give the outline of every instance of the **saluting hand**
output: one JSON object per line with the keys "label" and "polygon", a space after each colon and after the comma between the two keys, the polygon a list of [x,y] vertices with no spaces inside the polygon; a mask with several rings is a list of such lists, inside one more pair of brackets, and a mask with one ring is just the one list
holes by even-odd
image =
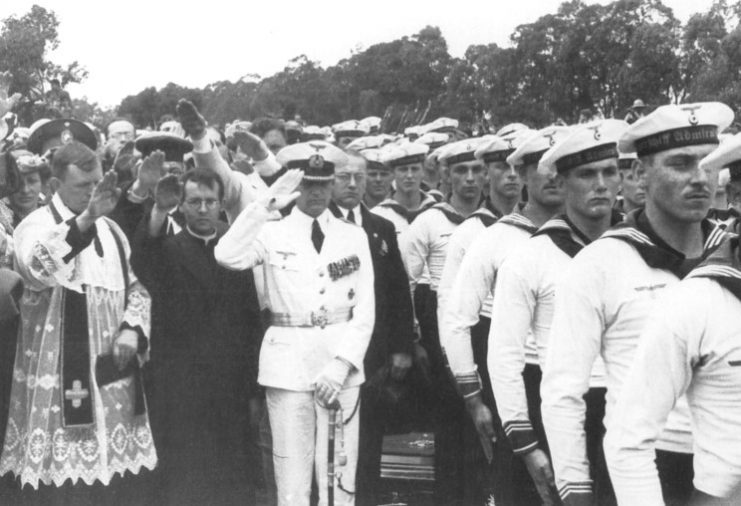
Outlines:
{"label": "saluting hand", "polygon": [[168,211],[178,205],[182,197],[182,185],[176,175],[168,174],[161,178],[156,185],[154,196],[156,209],[163,211]]}
{"label": "saluting hand", "polygon": [[180,123],[187,136],[194,140],[198,140],[202,138],[206,135],[206,121],[202,115],[199,112],[193,103],[185,99],[180,99],[177,104],[176,111]]}
{"label": "saluting hand", "polygon": [[139,157],[135,154],[135,141],[127,141],[118,151],[116,154],[113,165],[113,171],[117,174],[122,174],[127,173],[131,175],[135,175],[134,170]]}
{"label": "saluting hand", "polygon": [[233,137],[235,141],[242,153],[248,156],[254,161],[261,161],[267,158],[269,154],[269,150],[264,142],[261,138],[238,125],[237,125],[233,133]]}
{"label": "saluting hand", "polygon": [[154,188],[166,172],[164,168],[165,154],[160,150],[155,150],[143,160],[138,173],[137,178],[139,185],[139,190],[143,193],[147,193]]}
{"label": "saluting hand", "polygon": [[302,170],[298,169],[290,169],[270,186],[267,193],[260,201],[269,211],[276,211],[284,208],[300,196],[300,192],[295,191],[301,182],[304,174]]}
{"label": "saluting hand", "polygon": [[114,209],[121,195],[121,190],[117,186],[117,174],[113,171],[108,171],[94,189],[90,200],[87,207],[87,211],[91,218],[95,219],[108,214]]}

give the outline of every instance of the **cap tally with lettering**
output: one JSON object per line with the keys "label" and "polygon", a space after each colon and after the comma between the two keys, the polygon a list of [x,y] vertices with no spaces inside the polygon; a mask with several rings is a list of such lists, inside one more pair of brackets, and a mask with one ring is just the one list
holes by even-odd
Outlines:
{"label": "cap tally with lettering", "polygon": [[568,136],[558,142],[543,155],[539,163],[538,170],[543,173],[564,173],[578,166],[594,163],[609,159],[617,160],[618,156],[617,144],[628,125],[625,121],[614,119],[605,119],[577,125]]}
{"label": "cap tally with lettering", "polygon": [[641,157],[672,149],[695,145],[710,144],[718,144],[718,134],[732,123],[734,116],[733,111],[727,106],[719,102],[705,102],[692,104],[666,105],[659,107],[650,114],[639,119],[628,128],[620,139],[618,147],[620,151],[627,152],[634,151]]}
{"label": "cap tally with lettering", "polygon": [[516,167],[520,165],[524,165],[537,164],[545,152],[569,134],[571,127],[553,125],[539,130],[524,140],[506,160],[511,166]]}
{"label": "cap tally with lettering", "polygon": [[489,141],[484,143],[478,148],[474,154],[476,158],[480,159],[485,163],[502,162],[506,162],[507,157],[513,153],[522,143],[534,133],[534,131],[526,128],[513,131],[503,136],[495,135]]}
{"label": "cap tally with lettering", "polygon": [[395,167],[414,164],[423,164],[430,150],[429,146],[425,144],[416,142],[412,142],[403,145],[391,146],[382,150],[383,159],[385,163],[391,167]]}

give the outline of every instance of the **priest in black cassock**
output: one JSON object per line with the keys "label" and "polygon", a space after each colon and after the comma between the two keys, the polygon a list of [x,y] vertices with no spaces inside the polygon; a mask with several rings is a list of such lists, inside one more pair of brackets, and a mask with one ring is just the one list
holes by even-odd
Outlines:
{"label": "priest in black cassock", "polygon": [[[174,175],[165,176],[156,186],[154,207],[136,230],[131,264],[153,296],[155,311],[161,311],[158,330],[152,344],[152,393],[151,406],[153,431],[160,458],[157,493],[151,504],[204,505],[245,505],[254,503],[254,489],[250,475],[244,426],[248,421],[248,400],[257,395],[257,349],[262,333],[258,304],[251,271],[235,272],[218,266],[212,252],[227,227],[219,218],[224,192],[223,184],[215,173],[204,169],[194,169],[183,176],[181,184]],[[185,218],[185,228],[173,237],[165,234],[167,211],[178,205]]]}

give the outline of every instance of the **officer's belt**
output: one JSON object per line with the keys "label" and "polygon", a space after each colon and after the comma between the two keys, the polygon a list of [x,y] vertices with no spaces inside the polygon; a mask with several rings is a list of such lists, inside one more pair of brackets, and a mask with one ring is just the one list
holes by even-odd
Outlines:
{"label": "officer's belt", "polygon": [[323,328],[330,325],[347,322],[353,318],[353,307],[341,308],[331,310],[321,307],[319,310],[304,314],[288,313],[271,313],[270,320],[272,326],[283,327],[318,327]]}

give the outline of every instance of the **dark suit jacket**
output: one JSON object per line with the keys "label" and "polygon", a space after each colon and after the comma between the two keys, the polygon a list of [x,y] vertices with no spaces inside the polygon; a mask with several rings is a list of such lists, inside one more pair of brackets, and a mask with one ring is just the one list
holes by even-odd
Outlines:
{"label": "dark suit jacket", "polygon": [[[413,312],[408,280],[399,249],[394,226],[391,222],[370,212],[365,206],[361,204],[362,226],[368,237],[374,272],[374,286],[376,309],[376,316],[374,329],[364,361],[366,378],[370,380],[373,374],[388,362],[390,355],[396,353],[412,353],[414,336],[413,329]],[[342,213],[333,202],[329,208],[335,216],[342,218]]]}
{"label": "dark suit jacket", "polygon": [[[185,360],[205,366],[227,367],[235,360],[240,362],[237,368],[248,373],[247,385],[256,385],[257,351],[262,334],[262,327],[252,271],[230,271],[218,265],[213,256],[214,239],[208,246],[185,230],[173,236],[148,237],[146,216],[137,230],[133,241],[131,261],[132,267],[140,280],[150,292],[153,301],[151,354],[154,365],[160,360]],[[225,231],[227,226],[219,221],[219,238]]]}
{"label": "dark suit jacket", "polygon": [[[230,271],[218,265],[213,254],[216,238],[207,243],[184,230],[172,236],[149,237],[147,228],[149,216],[145,216],[135,234],[132,246],[131,266],[152,297],[152,314],[150,408],[150,418],[162,474],[173,477],[161,489],[162,503],[173,504],[248,504],[250,467],[246,459],[245,427],[248,419],[247,399],[257,395],[257,352],[263,332],[252,271]],[[227,225],[220,223],[217,238],[225,231]]]}

